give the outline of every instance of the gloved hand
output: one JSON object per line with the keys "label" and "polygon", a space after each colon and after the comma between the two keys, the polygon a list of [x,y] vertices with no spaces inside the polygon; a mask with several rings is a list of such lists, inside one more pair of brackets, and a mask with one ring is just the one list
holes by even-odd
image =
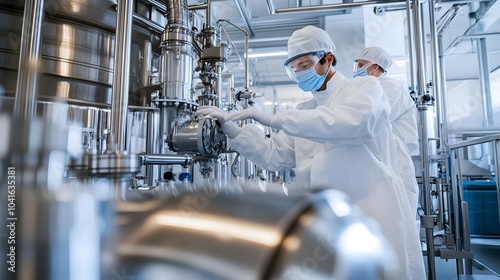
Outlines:
{"label": "gloved hand", "polygon": [[283,129],[283,120],[278,115],[265,113],[254,107],[251,108],[249,108],[239,111],[235,111],[228,114],[227,120],[238,120],[253,119],[265,126],[270,126],[277,129]]}
{"label": "gloved hand", "polygon": [[229,138],[233,138],[237,136],[241,131],[241,128],[233,122],[227,119],[228,115],[228,113],[214,106],[202,106],[197,109],[197,111],[198,115],[202,115],[209,116],[218,120],[221,125],[222,129],[227,135]]}

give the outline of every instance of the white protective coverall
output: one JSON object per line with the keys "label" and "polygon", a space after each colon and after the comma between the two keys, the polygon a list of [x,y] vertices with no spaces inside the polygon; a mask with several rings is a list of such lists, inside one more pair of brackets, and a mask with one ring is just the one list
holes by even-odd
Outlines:
{"label": "white protective coverall", "polygon": [[379,223],[381,230],[397,254],[400,262],[397,279],[425,279],[422,255],[414,217],[408,203],[403,188],[399,187],[400,180],[391,167],[390,159],[395,151],[389,118],[389,106],[377,79],[373,77],[364,77],[348,80],[337,71],[328,82],[326,91],[313,92],[315,98],[299,105],[297,109],[287,110],[280,116],[283,122],[283,130],[269,138],[264,135],[259,127],[251,124],[244,126],[242,131],[228,143],[242,155],[265,169],[277,171],[296,168],[297,184],[317,188],[332,188],[340,190],[349,195],[355,205],[361,208],[365,214]]}
{"label": "white protective coverall", "polygon": [[407,194],[411,209],[416,217],[419,190],[415,175],[415,168],[410,154],[419,148],[416,116],[416,108],[412,99],[406,90],[403,84],[384,74],[378,78],[384,92],[387,96],[391,107],[390,119],[392,126],[398,159],[396,162],[396,169],[402,180]]}

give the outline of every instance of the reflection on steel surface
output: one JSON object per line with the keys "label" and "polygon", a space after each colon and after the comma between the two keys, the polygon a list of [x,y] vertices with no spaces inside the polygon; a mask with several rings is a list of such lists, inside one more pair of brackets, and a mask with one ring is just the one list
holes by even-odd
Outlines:
{"label": "reflection on steel surface", "polygon": [[177,196],[160,200],[155,207],[135,212],[133,204],[119,206],[119,229],[122,234],[118,247],[120,265],[127,268],[128,274],[141,279],[177,278],[176,279],[391,279],[390,272],[396,265],[392,252],[376,229],[367,224],[358,209],[350,205],[342,193],[330,189],[313,194],[294,194],[287,196],[283,194],[248,191],[244,193],[217,192],[202,189],[193,193],[185,193]]}

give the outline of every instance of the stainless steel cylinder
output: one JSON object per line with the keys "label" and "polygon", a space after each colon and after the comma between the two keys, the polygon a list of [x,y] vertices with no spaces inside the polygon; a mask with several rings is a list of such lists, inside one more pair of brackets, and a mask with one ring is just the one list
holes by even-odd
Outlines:
{"label": "stainless steel cylinder", "polygon": [[205,157],[216,157],[221,152],[226,150],[227,139],[220,126],[215,119],[206,118],[202,118],[198,120],[189,121],[180,125],[175,124],[169,139],[169,146],[171,149],[179,154],[199,154]]}
{"label": "stainless steel cylinder", "polygon": [[167,10],[167,15],[168,23],[162,36],[160,64],[159,75],[160,81],[163,87],[161,98],[172,99],[178,99],[193,102],[192,91],[192,79],[195,55],[192,43],[192,34],[190,26],[190,22],[188,17],[187,0],[170,0],[166,2]]}
{"label": "stainless steel cylinder", "polygon": [[149,203],[150,207],[145,212],[143,204],[130,205],[127,210],[119,213],[122,223],[119,230],[122,234],[118,246],[120,263],[129,270],[130,275],[142,280],[166,278],[170,279],[239,279],[243,280],[266,279],[363,279],[367,280],[394,279],[390,267],[398,267],[393,261],[393,251],[373,225],[365,224],[359,209],[351,206],[344,195],[331,189],[314,194],[291,194],[287,196],[275,193],[248,192],[242,194],[218,192],[207,179],[206,189]]}
{"label": "stainless steel cylinder", "polygon": [[[40,52],[41,58],[39,64],[38,89],[37,93],[38,99],[49,100],[63,100],[68,103],[94,106],[103,108],[111,104],[111,90],[113,74],[114,49],[115,45],[116,13],[109,1],[80,1],[76,4],[68,0],[58,0],[56,1],[46,1]],[[24,0],[0,0],[0,85],[4,88],[6,96],[14,96],[16,91],[16,84],[19,66],[22,31]],[[141,74],[140,52],[145,39],[158,44],[160,35],[146,29],[132,25],[132,40],[130,58],[130,74],[126,78],[130,80],[130,86],[124,90],[133,92],[140,86]],[[160,51],[157,47],[152,47],[153,53],[159,55]]]}
{"label": "stainless steel cylinder", "polygon": [[192,46],[188,45],[180,46],[172,45],[174,46],[166,46],[162,47],[162,53],[160,59],[160,65],[159,78],[163,87],[162,94],[162,98],[184,100],[190,102],[194,102],[194,99],[192,95],[192,80],[194,61],[194,54]]}

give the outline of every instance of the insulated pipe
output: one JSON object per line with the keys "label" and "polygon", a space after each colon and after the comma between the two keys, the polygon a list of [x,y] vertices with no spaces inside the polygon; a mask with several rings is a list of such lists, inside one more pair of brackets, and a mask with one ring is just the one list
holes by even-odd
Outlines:
{"label": "insulated pipe", "polygon": [[490,75],[489,66],[488,53],[486,43],[486,38],[482,38],[476,39],[479,67],[479,76],[481,88],[482,95],[483,117],[483,127],[491,127],[493,124],[493,111],[491,101],[491,92]]}
{"label": "insulated pipe", "polygon": [[126,137],[127,115],[129,92],[130,55],[132,31],[132,17],[134,4],[134,0],[119,0],[117,8],[116,33],[114,57],[113,78],[111,112],[111,139],[109,151],[126,152]]}
{"label": "insulated pipe", "polygon": [[33,119],[36,114],[38,71],[40,64],[41,40],[41,30],[43,15],[44,0],[33,0],[31,1],[25,1],[20,47],[18,72],[14,108],[14,116],[27,121]]}

